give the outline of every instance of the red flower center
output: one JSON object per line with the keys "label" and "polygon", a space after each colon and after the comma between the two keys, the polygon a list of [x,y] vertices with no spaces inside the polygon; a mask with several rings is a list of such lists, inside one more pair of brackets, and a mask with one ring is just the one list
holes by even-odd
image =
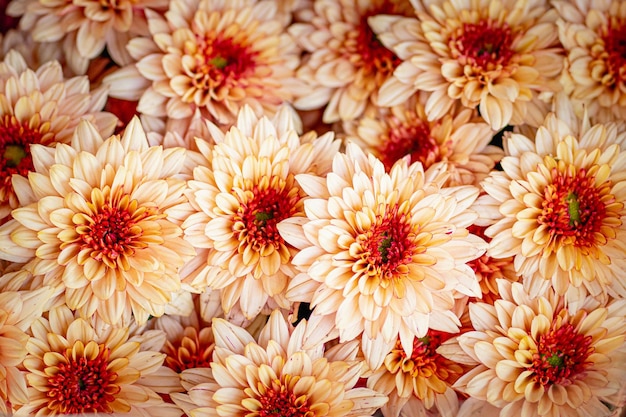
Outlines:
{"label": "red flower center", "polygon": [[62,414],[74,414],[103,412],[108,413],[113,411],[109,404],[115,400],[115,396],[121,389],[113,383],[117,378],[117,373],[108,370],[110,350],[102,344],[98,345],[93,341],[83,347],[81,342],[75,342],[81,346],[67,349],[63,356],[64,360],[56,365],[47,367],[44,372],[48,377],[49,388],[47,395],[49,399],[48,408]]}
{"label": "red flower center", "polygon": [[[192,78],[192,82],[195,88],[202,91],[211,91],[211,99],[222,99],[227,90],[220,91],[221,88],[229,89],[237,85],[240,79],[247,78],[256,66],[257,57],[258,53],[252,51],[250,47],[242,43],[242,40],[236,40],[213,32],[203,36],[197,36],[197,45],[191,55],[195,58],[196,64],[195,73]],[[190,102],[198,99],[192,95],[183,98]]]}
{"label": "red flower center", "polygon": [[[421,377],[424,378],[431,378],[435,377],[441,381],[447,382],[451,384],[462,374],[463,368],[459,365],[447,359],[436,352],[436,349],[445,341],[454,335],[447,333],[433,330],[429,330],[428,334],[424,337],[414,339],[412,352],[410,356],[406,355],[399,341],[397,342],[395,347],[392,351],[385,359],[385,366],[392,373],[402,372],[408,374],[413,378]],[[446,387],[442,384],[433,382],[430,387],[441,393],[445,391]]]}
{"label": "red flower center", "polygon": [[591,347],[592,337],[579,334],[571,324],[566,323],[557,328],[553,327],[549,333],[539,336],[537,353],[533,354],[533,363],[531,369],[534,373],[534,380],[547,387],[553,384],[567,385],[591,363],[586,360],[595,350]]}
{"label": "red flower center", "polygon": [[[159,226],[148,222],[165,217],[165,214],[157,214],[145,206],[139,206],[138,200],[131,200],[128,194],[118,199],[111,199],[105,202],[105,197],[108,193],[108,187],[104,193],[98,189],[92,190],[92,202],[87,203],[91,210],[92,214],[76,213],[72,220],[76,225],[75,230],[78,235],[78,240],[81,244],[81,250],[78,261],[81,265],[86,261],[85,257],[88,256],[104,263],[110,268],[120,268],[127,271],[130,267],[128,260],[137,250],[147,247],[149,243],[162,243]],[[65,242],[61,245],[61,249],[68,244],[74,242]]]}
{"label": "red flower center", "polygon": [[542,203],[543,212],[538,218],[538,222],[547,229],[551,240],[550,244],[559,245],[573,244],[577,247],[588,248],[605,243],[605,234],[600,232],[605,229],[604,222],[606,218],[618,213],[607,212],[606,206],[614,203],[614,198],[610,193],[611,183],[608,181],[596,186],[595,174],[597,167],[590,171],[583,169],[577,170],[572,165],[564,169],[554,168],[552,174],[552,183],[547,185],[544,190],[544,199]]}
{"label": "red flower center", "polygon": [[184,335],[180,340],[172,341],[166,341],[164,352],[167,356],[165,360],[165,365],[179,373],[187,369],[200,368],[209,368],[212,360],[212,355],[214,347],[214,343],[207,338],[212,330],[209,328],[203,328],[207,331],[200,335],[195,327],[187,327],[184,331]]}
{"label": "red flower center", "polygon": [[401,61],[392,51],[384,47],[370,27],[368,23],[368,17],[381,14],[399,14],[396,6],[391,2],[384,2],[384,3],[370,10],[362,16],[354,38],[349,40],[347,44],[349,50],[353,50],[354,54],[350,54],[350,59],[358,61],[355,63],[362,66],[368,75],[376,78],[376,85],[380,85],[390,76]]}
{"label": "red flower center", "polygon": [[277,225],[280,221],[302,212],[300,190],[295,186],[292,175],[286,180],[275,176],[270,178],[264,177],[248,191],[242,191],[243,195],[240,199],[241,203],[238,211],[234,216],[234,230],[242,246],[251,246],[253,250],[259,252],[263,255],[263,248],[268,245],[273,245],[277,250],[285,243],[278,230]]}
{"label": "red flower center", "polygon": [[360,235],[358,239],[362,240],[363,254],[369,270],[368,274],[391,280],[398,274],[409,272],[405,265],[411,262],[414,251],[413,234],[411,225],[406,214],[400,213],[397,205],[389,208],[385,215],[377,216],[375,224],[365,233]]}
{"label": "red flower center", "polygon": [[407,155],[411,156],[411,163],[418,161],[423,163],[425,169],[440,159],[439,148],[436,141],[431,135],[430,127],[428,123],[416,117],[412,117],[410,122],[401,122],[395,118],[390,118],[389,123],[388,139],[382,144],[380,152],[383,162],[388,170],[397,161]]}
{"label": "red flower center", "polygon": [[261,395],[258,399],[261,405],[261,409],[257,411],[256,415],[260,417],[314,417],[314,412],[310,411],[306,395],[297,396],[288,386],[294,386],[299,377],[286,375],[285,385],[278,380],[272,381],[271,387],[266,387],[260,386]]}
{"label": "red flower center", "polygon": [[602,37],[604,42],[604,51],[601,55],[604,59],[608,68],[608,78],[602,80],[604,84],[611,85],[622,84],[626,83],[626,20],[615,17],[611,17],[610,25]]}
{"label": "red flower center", "polygon": [[514,53],[511,47],[513,40],[513,34],[511,29],[506,23],[502,25],[490,21],[482,20],[478,23],[465,23],[460,27],[457,30],[450,40],[450,47],[455,57],[463,65],[470,65],[485,71],[490,71],[498,69],[508,64]]}
{"label": "red flower center", "polygon": [[11,177],[15,174],[27,176],[29,172],[34,170],[30,148],[30,144],[40,144],[44,135],[38,130],[32,129],[28,123],[20,123],[14,116],[6,115],[0,119],[0,201],[7,202],[9,195],[13,191],[11,181]]}

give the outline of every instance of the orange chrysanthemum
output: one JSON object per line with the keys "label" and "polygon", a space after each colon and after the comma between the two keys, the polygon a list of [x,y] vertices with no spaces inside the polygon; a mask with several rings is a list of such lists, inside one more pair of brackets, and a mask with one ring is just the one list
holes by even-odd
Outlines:
{"label": "orange chrysanthemum", "polygon": [[422,402],[425,409],[438,412],[442,415],[456,415],[459,405],[456,391],[451,387],[461,375],[469,368],[446,358],[437,352],[441,343],[451,338],[454,334],[430,330],[426,336],[414,339],[412,353],[408,356],[399,342],[385,357],[384,364],[367,378],[367,386],[390,397],[390,401],[382,408],[383,416],[388,417],[398,417],[412,398],[417,398]]}
{"label": "orange chrysanthemum", "polygon": [[297,73],[298,77],[306,82],[308,87],[294,102],[296,109],[309,110],[324,107],[323,122],[328,123],[352,120],[360,116],[366,108],[376,107],[378,90],[384,81],[389,78],[400,61],[394,54],[380,43],[372,31],[368,23],[368,18],[373,15],[384,14],[409,16],[414,12],[409,0],[376,0],[368,2],[353,0],[315,0],[310,10],[299,12],[297,16],[304,23],[294,23],[288,30],[307,53]]}
{"label": "orange chrysanthemum", "polygon": [[563,120],[551,113],[532,139],[520,134],[512,134],[504,140],[506,155],[501,161],[502,171],[494,172],[482,184],[487,194],[479,199],[478,209],[492,225],[485,230],[485,234],[492,238],[487,255],[499,259],[513,256],[516,272],[523,277],[523,284],[533,297],[543,293],[551,284],[559,294],[569,293],[568,299],[573,302],[586,292],[606,300],[607,294],[622,298],[626,295],[626,286],[620,277],[626,265],[626,251],[622,242],[626,239],[626,198],[623,173],[626,168],[626,152],[623,147],[626,139],[626,128],[615,125],[588,125],[578,132],[579,121],[563,114]]}
{"label": "orange chrysanthemum", "polygon": [[258,119],[246,105],[240,113],[236,124],[225,134],[214,128],[213,139],[218,143],[213,147],[199,139],[197,143],[206,159],[204,165],[194,169],[194,180],[189,182],[189,199],[194,212],[184,221],[185,239],[198,249],[202,262],[192,261],[194,269],[185,274],[185,281],[202,290],[208,285],[211,289],[221,290],[222,308],[233,320],[238,315],[237,321],[252,320],[265,309],[290,308],[290,303],[284,296],[289,281],[297,272],[290,262],[297,250],[282,237],[281,227],[290,228],[304,219],[302,202],[306,195],[296,183],[295,176],[301,173],[323,175],[329,170],[332,157],[339,147],[339,141],[333,139],[332,133],[319,137],[312,133],[300,136],[295,129],[297,121],[285,106],[272,121],[265,117]]}
{"label": "orange chrysanthemum", "polygon": [[191,311],[184,315],[174,314],[168,314],[151,320],[150,327],[165,332],[166,341],[161,351],[167,355],[163,364],[180,374],[188,369],[209,368],[214,347],[214,339],[211,327],[211,321],[213,317],[222,314],[221,309],[210,308],[219,305],[217,293],[194,294],[191,303]]}
{"label": "orange chrysanthemum", "polygon": [[181,286],[178,270],[195,253],[192,247],[182,240],[181,220],[176,215],[185,216],[179,210],[184,199],[185,180],[177,177],[185,160],[183,148],[163,149],[159,147],[150,147],[136,117],[121,136],[113,136],[104,140],[94,126],[82,120],[72,139],[72,147],[60,143],[54,150],[40,145],[31,147],[37,170],[22,182],[18,193],[21,207],[12,212],[14,218],[0,228],[0,258],[23,263],[23,269],[35,276],[41,276],[42,283],[61,290],[68,307],[79,310],[85,318],[96,314],[108,323],[126,324],[133,316],[141,324],[151,316],[160,316]]}
{"label": "orange chrysanthemum", "polygon": [[420,163],[408,164],[407,160],[400,160],[386,173],[383,163],[370,154],[366,155],[356,144],[348,143],[345,153],[335,155],[332,172],[324,179],[304,174],[297,176],[298,183],[311,197],[303,202],[308,220],[298,229],[294,228],[285,238],[301,250],[294,257],[293,262],[302,272],[290,282],[286,297],[292,300],[311,303],[312,310],[310,322],[313,337],[325,337],[327,341],[339,335],[341,341],[362,340],[365,359],[373,370],[377,368],[399,339],[407,355],[411,354],[415,337],[424,337],[429,328],[451,332],[458,331],[459,319],[451,310],[457,297],[481,295],[474,272],[466,263],[481,255],[486,247],[485,242],[465,229],[479,216],[470,207],[478,195],[478,188],[473,186],[444,187],[447,177],[446,171],[435,166],[425,172]]}
{"label": "orange chrysanthemum", "polygon": [[90,413],[139,415],[149,417],[180,417],[182,411],[172,404],[165,404],[158,393],[167,394],[178,386],[178,376],[168,368],[162,366],[165,355],[150,349],[162,345],[165,339],[162,332],[154,331],[131,336],[127,327],[102,326],[88,320],[76,317],[67,307],[61,306],[50,311],[49,318],[40,317],[31,327],[32,335],[26,344],[27,355],[23,363],[29,387],[27,401],[18,406],[14,416],[31,416],[86,415]]}
{"label": "orange chrysanthemum", "polygon": [[589,0],[572,2],[558,0],[553,2],[560,15],[558,22],[559,38],[567,54],[566,67],[562,75],[561,80],[565,90],[577,104],[577,109],[582,116],[583,109],[595,120],[601,122],[626,119],[626,4],[618,0],[597,2]]}
{"label": "orange chrysanthemum", "polygon": [[102,54],[106,50],[107,54],[119,65],[131,63],[131,58],[125,46],[131,38],[147,34],[147,24],[145,13],[147,9],[163,12],[167,5],[167,0],[102,0],[64,0],[53,2],[34,0],[15,0],[10,3],[7,12],[10,16],[20,17],[20,28],[32,34],[34,41],[61,46],[67,64],[74,74],[85,74],[91,60]]}
{"label": "orange chrysanthemum", "polygon": [[208,0],[195,0],[190,2],[171,0],[169,11],[164,16],[150,11],[146,12],[151,32],[150,36],[136,38],[130,41],[128,48],[136,63],[106,77],[105,83],[112,85],[110,93],[113,97],[139,101],[137,109],[148,124],[155,124],[150,119],[188,119],[199,113],[203,117],[222,124],[232,124],[240,108],[245,104],[250,105],[258,116],[274,114],[279,104],[291,101],[300,84],[293,74],[300,60],[300,50],[286,31],[286,21],[273,1],[238,0],[234,1]]}
{"label": "orange chrysanthemum", "polygon": [[500,280],[499,285],[502,298],[493,304],[478,303],[470,305],[470,314],[475,330],[465,333],[446,346],[446,354],[457,360],[479,365],[456,381],[455,387],[473,398],[486,401],[501,408],[499,417],[537,416],[542,417],[609,416],[622,388],[623,376],[626,371],[626,300],[615,300],[607,305],[602,305],[592,298],[581,300],[577,306],[564,307],[563,299],[550,290],[544,296],[532,297],[523,290],[522,284]]}
{"label": "orange chrysanthemum", "polygon": [[379,91],[379,105],[389,106],[401,103],[417,90],[432,91],[425,108],[430,121],[440,119],[458,102],[469,108],[478,108],[482,117],[496,131],[510,124],[517,125],[522,123],[539,124],[547,106],[540,99],[541,93],[550,93],[559,89],[558,78],[563,66],[563,58],[560,54],[555,22],[557,15],[546,0],[472,0],[436,2],[431,0],[414,1],[417,6],[417,19],[385,16],[377,16],[370,19],[371,25],[383,44],[394,51],[403,62]]}
{"label": "orange chrysanthemum", "polygon": [[308,349],[304,347],[305,319],[294,329],[278,311],[274,311],[256,341],[248,332],[222,319],[215,319],[213,325],[216,344],[212,366],[212,373],[194,374],[195,378],[184,382],[189,388],[188,395],[173,393],[172,398],[187,414],[199,417],[224,416],[270,417],[278,415],[292,417],[321,417],[325,416],[352,417],[371,415],[387,401],[386,396],[370,389],[355,387],[363,371],[363,363],[354,359],[357,347],[356,343],[326,350],[320,343]]}

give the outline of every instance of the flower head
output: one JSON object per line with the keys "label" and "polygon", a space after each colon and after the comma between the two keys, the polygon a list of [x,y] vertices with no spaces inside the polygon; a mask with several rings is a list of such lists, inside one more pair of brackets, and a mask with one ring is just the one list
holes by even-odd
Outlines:
{"label": "flower head", "polygon": [[408,0],[377,0],[366,2],[351,0],[334,1],[330,0],[315,0],[311,9],[305,13],[301,11],[298,16],[303,23],[295,23],[289,28],[290,32],[307,53],[297,73],[298,77],[306,82],[309,89],[294,102],[296,108],[306,110],[324,107],[323,121],[327,123],[352,120],[360,116],[366,108],[370,108],[376,105],[379,88],[386,79],[390,77],[400,60],[379,42],[368,23],[368,18],[373,15],[384,14],[410,16],[414,11]]}
{"label": "flower head", "polygon": [[475,330],[461,335],[448,348],[448,352],[453,352],[452,345],[456,344],[457,357],[465,356],[479,365],[456,381],[455,387],[475,398],[486,401],[502,409],[499,415],[503,417],[525,415],[548,416],[574,416],[583,415],[608,416],[611,410],[607,404],[613,404],[621,388],[620,377],[626,370],[626,363],[623,359],[626,352],[626,300],[616,300],[604,306],[592,298],[587,298],[575,307],[565,308],[563,299],[550,290],[544,296],[530,297],[521,284],[500,280],[501,299],[492,304],[478,303],[470,305],[470,314]]}
{"label": "flower head", "polygon": [[559,38],[567,54],[566,67],[561,78],[565,90],[577,104],[578,111],[582,114],[583,108],[598,121],[622,120],[626,118],[626,7],[623,2],[614,0],[600,2],[588,1],[567,2],[558,0],[553,2],[561,17],[557,20]]}
{"label": "flower head", "polygon": [[48,2],[36,0],[15,0],[8,6],[7,13],[12,16],[20,17],[20,28],[31,33],[35,41],[43,43],[62,43],[62,48],[68,65],[75,74],[85,74],[90,62],[105,51],[119,66],[131,63],[131,58],[125,47],[130,38],[146,34],[147,24],[145,13],[147,9],[163,12],[167,4],[167,0],[141,0],[104,1],[86,0]]}
{"label": "flower head", "polygon": [[387,401],[386,396],[369,389],[355,387],[363,370],[363,363],[355,359],[356,344],[327,350],[320,344],[310,350],[303,347],[303,337],[306,331],[306,319],[294,329],[278,311],[274,311],[257,341],[243,329],[235,326],[223,319],[215,319],[213,325],[216,343],[211,378],[201,380],[189,389],[189,394],[172,394],[172,398],[189,414],[201,417],[213,415],[228,415],[258,417],[269,417],[276,416],[291,417],[354,416],[371,415]]}
{"label": "flower head", "polygon": [[346,140],[354,142],[383,161],[388,170],[397,160],[409,155],[411,162],[421,161],[425,169],[438,162],[444,162],[450,176],[449,185],[478,184],[493,168],[502,155],[502,150],[489,144],[494,133],[489,126],[474,115],[474,111],[457,106],[448,114],[437,120],[428,121],[424,108],[428,95],[422,94],[411,98],[406,102],[388,109],[381,109],[373,114],[367,114],[353,123],[343,123],[347,132]]}
{"label": "flower head", "polygon": [[400,104],[418,89],[431,92],[425,108],[429,120],[441,119],[458,102],[469,108],[478,108],[482,117],[496,131],[509,124],[540,123],[544,105],[538,98],[541,93],[550,93],[559,89],[558,79],[564,62],[558,46],[555,21],[557,16],[545,0],[452,1],[438,2],[425,0],[417,3],[417,19],[385,16],[371,17],[370,23],[383,44],[393,50],[403,62],[396,69],[393,77],[383,84],[379,93],[379,103],[384,106]]}
{"label": "flower head", "polygon": [[175,386],[179,377],[162,365],[165,355],[151,349],[150,346],[160,346],[164,341],[163,333],[157,331],[145,332],[140,336],[130,336],[128,327],[97,326],[94,322],[75,316],[65,305],[50,311],[49,318],[41,317],[31,326],[32,335],[26,345],[28,353],[23,363],[28,383],[28,401],[20,405],[14,416],[27,416],[31,415],[50,416],[72,414],[83,415],[91,413],[127,413],[131,415],[180,417],[181,412],[178,407],[164,402],[155,390],[167,393],[171,386]]}
{"label": "flower head", "polygon": [[168,314],[150,320],[150,327],[161,330],[165,333],[166,341],[161,351],[167,355],[163,364],[180,374],[188,369],[209,368],[214,347],[214,338],[211,323],[212,315],[221,313],[221,310],[207,311],[208,306],[215,303],[218,293],[193,294],[192,311],[185,315]]}
{"label": "flower head", "polygon": [[294,76],[294,71],[300,60],[300,51],[285,29],[286,21],[273,1],[238,0],[234,1],[204,0],[185,1],[171,0],[169,10],[164,16],[147,10],[150,35],[131,40],[127,48],[137,63],[108,76],[104,82],[112,85],[111,93],[112,97],[139,100],[137,110],[146,118],[189,119],[197,110],[204,117],[222,124],[232,124],[240,108],[245,104],[250,105],[258,116],[265,114],[272,115],[280,104],[291,100],[299,85]]}
{"label": "flower head", "polygon": [[319,137],[312,133],[300,136],[295,129],[295,120],[287,107],[279,111],[273,121],[265,117],[259,119],[253,114],[252,109],[246,106],[240,112],[237,123],[225,134],[218,129],[214,130],[215,147],[199,139],[198,145],[206,159],[205,166],[196,167],[190,186],[189,198],[191,205],[196,212],[188,217],[183,224],[186,239],[202,252],[198,254],[206,260],[184,279],[200,289],[206,286],[222,291],[222,306],[228,315],[234,306],[246,320],[252,320],[265,308],[289,308],[291,303],[283,297],[289,281],[297,272],[291,261],[297,249],[284,240],[280,227],[291,228],[304,218],[303,201],[306,195],[296,182],[295,176],[301,173],[323,175],[329,170],[332,156],[338,150],[339,142],[330,134]]}
{"label": "flower head", "polygon": [[475,186],[443,187],[447,177],[444,169],[424,171],[421,163],[408,164],[407,160],[400,160],[386,173],[383,163],[370,154],[366,154],[354,144],[348,143],[346,151],[335,156],[332,171],[323,180],[304,174],[297,177],[298,183],[312,196],[303,203],[308,220],[289,237],[301,249],[292,262],[302,271],[290,284],[286,295],[289,299],[311,303],[312,311],[310,322],[313,335],[339,336],[342,342],[361,338],[366,359],[371,369],[376,369],[399,339],[407,355],[411,354],[415,337],[424,337],[429,328],[452,332],[458,331],[459,319],[451,310],[457,297],[479,295],[480,290],[474,274],[467,262],[481,255],[486,247],[485,242],[466,229],[478,215],[469,208],[479,194]]}
{"label": "flower head", "polygon": [[13,219],[0,228],[1,258],[24,263],[23,269],[37,276],[42,276],[44,285],[62,289],[68,306],[87,317],[96,314],[109,323],[127,322],[132,316],[142,324],[150,316],[161,316],[166,305],[181,287],[178,268],[195,253],[193,248],[181,239],[180,220],[174,215],[184,200],[185,180],[176,177],[184,160],[184,148],[163,149],[159,147],[149,147],[139,122],[136,118],[127,128],[122,137],[114,136],[104,140],[94,126],[82,120],[72,139],[72,146],[61,144],[51,150],[40,145],[31,147],[37,170],[20,183],[19,197],[22,207],[13,211]]}
{"label": "flower head", "polygon": [[30,146],[38,144],[53,147],[58,143],[69,143],[73,132],[81,118],[91,121],[106,135],[111,135],[116,121],[115,116],[101,111],[105,104],[106,92],[102,89],[91,91],[87,77],[76,77],[64,80],[61,64],[56,61],[47,62],[36,70],[30,69],[21,54],[14,50],[9,52],[0,65],[0,223],[8,219],[11,210],[19,206],[12,179],[16,174],[26,178],[34,169]]}
{"label": "flower head", "polygon": [[452,388],[453,383],[469,368],[444,357],[437,352],[440,345],[445,341],[451,338],[453,334],[431,330],[423,337],[414,339],[411,355],[406,354],[400,342],[386,355],[383,366],[374,371],[367,381],[367,386],[390,397],[390,401],[384,406],[382,410],[385,417],[399,416],[402,409],[406,406],[410,399],[414,397],[422,401],[425,409],[437,410],[442,414],[454,415],[459,407],[456,393]]}
{"label": "flower head", "polygon": [[562,120],[551,114],[533,139],[515,133],[504,139],[506,156],[501,161],[502,171],[492,173],[482,184],[487,194],[479,199],[479,210],[494,223],[484,231],[491,238],[488,255],[494,258],[514,257],[514,266],[532,297],[542,293],[551,284],[560,295],[569,292],[569,300],[577,299],[582,291],[605,299],[607,294],[624,297],[624,286],[617,277],[621,275],[625,256],[622,243],[626,227],[624,223],[626,194],[622,191],[624,179],[622,173],[626,166],[626,152],[622,149],[626,133],[615,125],[595,125],[581,130],[569,119]]}

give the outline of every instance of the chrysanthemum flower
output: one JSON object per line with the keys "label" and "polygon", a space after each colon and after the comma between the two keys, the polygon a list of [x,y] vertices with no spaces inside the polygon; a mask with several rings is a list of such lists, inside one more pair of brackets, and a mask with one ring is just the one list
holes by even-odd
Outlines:
{"label": "chrysanthemum flower", "polygon": [[282,108],[272,121],[265,117],[257,118],[250,107],[245,106],[240,113],[236,125],[225,134],[214,126],[213,138],[217,144],[213,147],[203,140],[198,140],[198,146],[206,159],[205,164],[194,169],[194,179],[189,182],[189,201],[195,213],[189,216],[182,225],[185,232],[185,239],[197,248],[201,262],[193,261],[195,267],[183,279],[201,290],[207,286],[214,290],[221,290],[222,307],[228,315],[234,307],[247,320],[252,320],[266,307],[270,310],[276,307],[289,308],[291,303],[283,297],[289,281],[297,272],[290,262],[297,249],[285,241],[278,229],[283,226],[289,229],[304,220],[303,199],[307,196],[294,179],[300,173],[323,175],[329,171],[333,155],[337,152],[340,144],[331,133],[318,137],[313,133],[299,136],[295,128],[296,118],[287,107]]}
{"label": "chrysanthemum flower", "polygon": [[34,321],[40,317],[43,311],[43,307],[51,295],[51,288],[43,287],[36,290],[23,292],[7,291],[0,293],[0,414],[9,415],[13,404],[22,404],[28,400],[26,382],[25,378],[18,368],[27,355],[26,344],[29,338],[26,332]]}
{"label": "chrysanthemum flower", "polygon": [[101,111],[106,101],[106,91],[102,89],[91,91],[87,77],[76,77],[69,79],[64,79],[61,65],[55,61],[48,62],[35,70],[29,68],[24,58],[16,51],[10,51],[0,65],[0,223],[8,218],[11,210],[20,206],[13,188],[12,177],[16,174],[26,177],[34,169],[30,146],[34,144],[54,146],[58,143],[69,143],[72,134],[80,119],[86,119],[92,122],[106,135],[110,135],[115,127],[116,119],[112,114]]}
{"label": "chrysanthemum flower", "polygon": [[82,0],[50,2],[37,0],[15,0],[10,3],[7,12],[10,16],[20,17],[20,28],[31,33],[35,41],[45,43],[62,43],[62,47],[67,63],[75,74],[85,74],[91,60],[102,54],[105,49],[109,56],[119,65],[129,64],[132,60],[126,48],[128,41],[134,37],[148,34],[145,12],[148,9],[164,12],[168,4],[167,0],[132,0],[112,1]]}
{"label": "chrysanthemum flower", "polygon": [[470,207],[480,192],[475,186],[443,187],[447,177],[445,169],[424,171],[420,163],[409,164],[407,160],[400,160],[386,173],[383,163],[370,154],[366,155],[356,144],[348,143],[346,152],[335,155],[332,170],[325,179],[303,174],[296,176],[298,183],[311,197],[303,202],[308,221],[299,228],[291,228],[284,238],[300,249],[292,261],[301,271],[290,283],[286,296],[291,300],[311,303],[312,313],[309,325],[312,339],[325,336],[330,340],[338,334],[342,342],[362,338],[365,358],[372,369],[377,369],[399,338],[406,355],[412,354],[414,337],[424,337],[429,328],[456,333],[460,322],[451,310],[457,297],[480,296],[480,289],[474,273],[467,263],[484,253],[486,242],[466,230],[478,216]]}
{"label": "chrysanthemum flower", "polygon": [[417,19],[391,16],[377,16],[370,18],[370,24],[382,43],[395,52],[402,62],[389,80],[384,83],[379,92],[379,105],[389,106],[401,103],[417,90],[433,92],[424,107],[429,120],[441,119],[457,101],[467,108],[478,108],[483,118],[496,131],[510,124],[540,124],[544,105],[539,99],[541,93],[551,93],[559,88],[558,79],[563,66],[563,58],[560,54],[555,22],[557,15],[546,0],[470,0],[437,2],[424,0],[416,3]]}
{"label": "chrysanthemum flower", "polygon": [[573,2],[557,0],[553,2],[561,17],[557,22],[559,38],[567,54],[566,67],[561,80],[565,90],[577,104],[580,113],[583,107],[596,120],[604,122],[617,119],[626,120],[626,6],[623,1],[616,0],[599,2],[587,0]]}
{"label": "chrysanthemum flower", "polygon": [[211,319],[210,315],[203,314],[206,306],[202,304],[211,300],[194,293],[192,303],[192,311],[186,315],[178,315],[170,314],[152,319],[149,323],[151,328],[162,330],[165,334],[166,340],[162,350],[167,355],[163,364],[179,374],[188,369],[205,368],[210,367],[214,345],[214,339],[211,327]]}
{"label": "chrysanthemum flower", "polygon": [[502,149],[489,144],[494,133],[490,127],[475,115],[475,111],[456,106],[440,120],[428,121],[424,106],[429,94],[421,94],[411,98],[406,102],[388,109],[382,109],[372,114],[367,114],[352,123],[343,123],[346,130],[346,140],[354,142],[383,161],[388,170],[398,160],[408,155],[411,162],[421,161],[425,169],[438,162],[444,162],[450,176],[449,185],[478,184],[494,167],[496,163],[502,156]]}
{"label": "chrysanthemum flower", "polygon": [[533,297],[539,295],[551,284],[559,294],[569,293],[568,298],[572,302],[585,292],[603,298],[608,294],[623,298],[626,294],[626,287],[620,278],[626,265],[626,224],[626,179],[623,174],[626,169],[626,152],[624,148],[626,129],[619,130],[617,125],[596,125],[580,130],[569,117],[562,120],[551,114],[538,130],[534,139],[518,134],[511,134],[503,140],[507,156],[501,160],[502,171],[492,173],[482,184],[486,194],[480,197],[477,209],[494,224],[485,230],[485,234],[492,238],[487,255],[498,259],[513,256],[517,273],[522,276],[525,287]]}
{"label": "chrysanthemum flower", "polygon": [[174,295],[181,287],[178,268],[195,254],[193,248],[182,239],[180,206],[184,201],[185,180],[176,177],[183,163],[185,150],[181,148],[165,149],[150,146],[136,117],[129,125],[122,136],[113,136],[104,140],[94,126],[86,121],[81,121],[72,139],[72,146],[61,144],[52,149],[39,145],[31,147],[36,171],[18,184],[17,192],[21,207],[12,211],[13,218],[0,228],[0,258],[24,263],[23,269],[44,279],[42,284],[64,289],[66,304],[86,317],[96,314],[108,323],[125,323],[133,316],[141,324],[150,316],[160,316]]}
{"label": "chrysanthemum flower", "polygon": [[333,416],[344,417],[370,416],[387,401],[387,397],[368,388],[354,388],[363,372],[363,363],[356,359],[357,343],[324,350],[322,343],[308,350],[303,347],[304,335],[306,331],[306,319],[294,329],[279,312],[275,311],[262,331],[257,342],[248,332],[223,319],[215,319],[213,325],[216,344],[212,366],[212,379],[197,381],[189,390],[189,395],[173,393],[172,398],[187,414],[198,417],[213,416],[235,416],[266,417],[278,415],[293,417],[312,417]]}
{"label": "chrysanthemum flower", "polygon": [[368,2],[353,0],[315,0],[311,9],[306,12],[300,11],[298,17],[303,23],[295,23],[288,29],[294,38],[308,53],[297,73],[299,78],[307,82],[309,89],[294,101],[294,106],[299,109],[308,110],[325,107],[323,117],[325,123],[352,120],[360,116],[366,108],[376,105],[378,90],[384,81],[389,78],[400,61],[395,55],[378,41],[368,24],[368,16],[384,14],[409,16],[413,14],[413,8],[408,0],[376,0]]}
{"label": "chrysanthemum flower", "polygon": [[131,336],[127,327],[98,326],[89,320],[76,317],[67,307],[63,306],[50,311],[49,318],[40,317],[31,327],[32,336],[25,345],[28,354],[23,363],[28,383],[28,401],[18,406],[14,416],[51,416],[71,414],[82,415],[94,413],[152,417],[180,417],[182,411],[174,405],[164,403],[158,392],[168,393],[178,382],[177,374],[162,365],[166,355],[158,352],[158,347],[164,343],[164,334],[159,331],[147,331],[138,336]]}
{"label": "chrysanthemum flower", "polygon": [[[522,284],[501,280],[499,284],[502,298],[493,304],[479,303],[470,305],[470,314],[475,330],[458,336],[456,343],[457,360],[464,356],[469,361],[479,365],[459,379],[454,386],[474,398],[485,401],[502,408],[499,417],[536,416],[607,416],[611,414],[611,407],[623,384],[623,376],[626,371],[626,300],[615,300],[604,307],[591,297],[582,300],[576,307],[565,309],[563,299],[550,290],[544,296],[532,297],[524,291]],[[449,353],[455,344],[447,346]]]}
{"label": "chrysanthemum flower", "polygon": [[234,122],[238,111],[244,104],[250,105],[258,116],[273,114],[281,103],[290,102],[301,84],[293,74],[300,61],[300,50],[286,31],[286,21],[278,11],[274,1],[238,0],[234,1],[202,0],[185,1],[171,0],[169,10],[164,16],[147,10],[150,36],[134,38],[127,46],[136,63],[110,75],[105,82],[112,85],[111,96],[119,98],[139,101],[137,110],[146,118],[188,119],[199,109],[202,116],[219,123],[230,124]]}
{"label": "chrysanthemum flower", "polygon": [[367,386],[375,391],[388,395],[391,399],[382,408],[383,416],[388,417],[398,417],[411,398],[417,398],[422,402],[425,409],[436,411],[442,415],[455,416],[458,411],[459,405],[456,392],[451,385],[469,368],[444,357],[437,352],[437,348],[446,340],[451,338],[453,334],[431,330],[423,338],[415,338],[413,342],[413,349],[410,355],[407,355],[399,342],[385,357],[384,364],[367,378]]}

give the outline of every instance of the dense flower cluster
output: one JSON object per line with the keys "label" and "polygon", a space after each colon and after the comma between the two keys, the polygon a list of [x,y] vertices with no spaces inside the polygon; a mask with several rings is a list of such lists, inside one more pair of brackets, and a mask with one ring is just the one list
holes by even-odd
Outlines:
{"label": "dense flower cluster", "polygon": [[626,413],[626,1],[575,0],[0,0],[0,416],[248,417],[625,417]]}

